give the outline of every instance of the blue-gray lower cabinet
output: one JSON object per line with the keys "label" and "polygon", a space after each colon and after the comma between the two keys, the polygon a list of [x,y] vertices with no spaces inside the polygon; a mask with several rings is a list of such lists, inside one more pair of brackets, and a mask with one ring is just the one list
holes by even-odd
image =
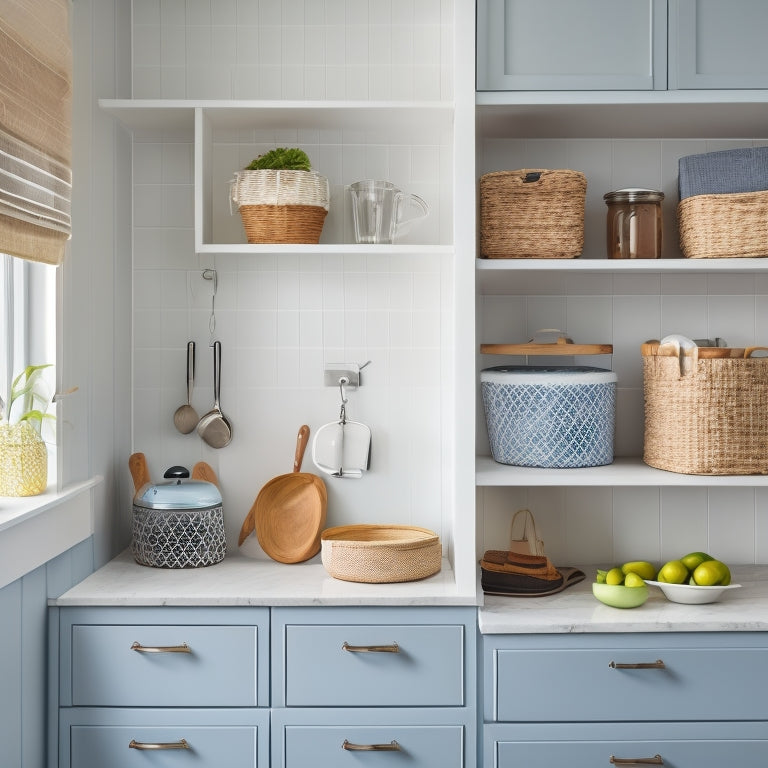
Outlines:
{"label": "blue-gray lower cabinet", "polygon": [[768,676],[768,635],[758,632],[488,635],[482,638],[483,768],[568,765],[577,768],[599,765],[664,765],[676,768],[713,768],[731,764],[754,768],[768,765],[768,702],[762,692]]}
{"label": "blue-gray lower cabinet", "polygon": [[59,607],[50,608],[51,733],[59,748],[51,747],[49,768],[222,768],[304,768],[308,765],[359,768],[374,759],[376,767],[437,764],[443,768],[474,768],[477,764],[477,610],[472,607],[145,607]]}
{"label": "blue-gray lower cabinet", "polygon": [[98,607],[62,607],[50,609],[50,641],[51,717],[59,748],[50,748],[50,765],[65,768],[199,766],[238,768],[269,767],[270,737],[269,692],[269,608]]}
{"label": "blue-gray lower cabinet", "polygon": [[274,608],[272,614],[272,765],[282,768],[304,768],[308,765],[354,767],[370,764],[377,766],[434,765],[443,768],[474,768],[477,759],[476,648],[476,612],[475,608],[413,607],[404,608]]}

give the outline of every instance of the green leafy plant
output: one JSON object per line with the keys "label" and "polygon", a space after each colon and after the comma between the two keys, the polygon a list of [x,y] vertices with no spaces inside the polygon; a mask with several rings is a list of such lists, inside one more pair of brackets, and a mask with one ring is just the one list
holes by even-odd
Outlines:
{"label": "green leafy plant", "polygon": [[44,420],[55,421],[55,417],[47,412],[52,399],[50,388],[43,374],[44,369],[51,368],[51,364],[27,366],[13,381],[7,409],[7,419],[9,424],[26,421],[40,434]]}
{"label": "green leafy plant", "polygon": [[277,148],[255,158],[244,170],[291,170],[310,171],[311,167],[310,161],[308,155],[302,150],[298,148]]}

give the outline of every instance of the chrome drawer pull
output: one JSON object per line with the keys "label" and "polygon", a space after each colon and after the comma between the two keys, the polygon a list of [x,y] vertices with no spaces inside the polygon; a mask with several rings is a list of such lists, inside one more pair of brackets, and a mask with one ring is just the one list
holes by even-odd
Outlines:
{"label": "chrome drawer pull", "polygon": [[345,739],[342,745],[342,749],[350,751],[400,751],[401,748],[395,739],[389,743],[379,744],[354,744]]}
{"label": "chrome drawer pull", "polygon": [[619,663],[612,661],[608,664],[610,668],[619,669],[666,669],[665,663],[659,659],[654,662],[642,663]]}
{"label": "chrome drawer pull", "polygon": [[610,758],[610,763],[616,765],[665,765],[661,755],[657,754],[653,757],[647,758],[618,758],[612,755]]}
{"label": "chrome drawer pull", "polygon": [[158,743],[148,743],[131,740],[128,746],[132,749],[143,750],[168,750],[191,749],[188,743],[184,738],[176,742]]}
{"label": "chrome drawer pull", "polygon": [[191,648],[185,643],[174,646],[142,646],[139,642],[135,642],[131,645],[131,649],[137,652],[146,653],[192,653]]}
{"label": "chrome drawer pull", "polygon": [[357,653],[365,653],[369,652],[374,653],[399,653],[399,645],[395,642],[390,645],[382,645],[358,646],[350,645],[345,641],[342,646],[342,650]]}

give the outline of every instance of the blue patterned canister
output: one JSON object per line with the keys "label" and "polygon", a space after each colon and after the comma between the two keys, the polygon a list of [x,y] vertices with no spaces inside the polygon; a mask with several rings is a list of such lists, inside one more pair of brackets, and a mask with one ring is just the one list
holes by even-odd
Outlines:
{"label": "blue patterned canister", "polygon": [[614,439],[616,374],[610,370],[585,366],[497,366],[481,371],[481,389],[493,459],[500,463],[519,466],[561,468],[600,466],[612,463]]}

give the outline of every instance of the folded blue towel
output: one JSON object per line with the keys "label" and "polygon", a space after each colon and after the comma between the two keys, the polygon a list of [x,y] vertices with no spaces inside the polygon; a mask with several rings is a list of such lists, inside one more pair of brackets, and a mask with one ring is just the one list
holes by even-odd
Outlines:
{"label": "folded blue towel", "polygon": [[679,190],[680,200],[694,195],[751,192],[768,190],[768,146],[762,147],[733,149],[686,156],[679,159]]}

